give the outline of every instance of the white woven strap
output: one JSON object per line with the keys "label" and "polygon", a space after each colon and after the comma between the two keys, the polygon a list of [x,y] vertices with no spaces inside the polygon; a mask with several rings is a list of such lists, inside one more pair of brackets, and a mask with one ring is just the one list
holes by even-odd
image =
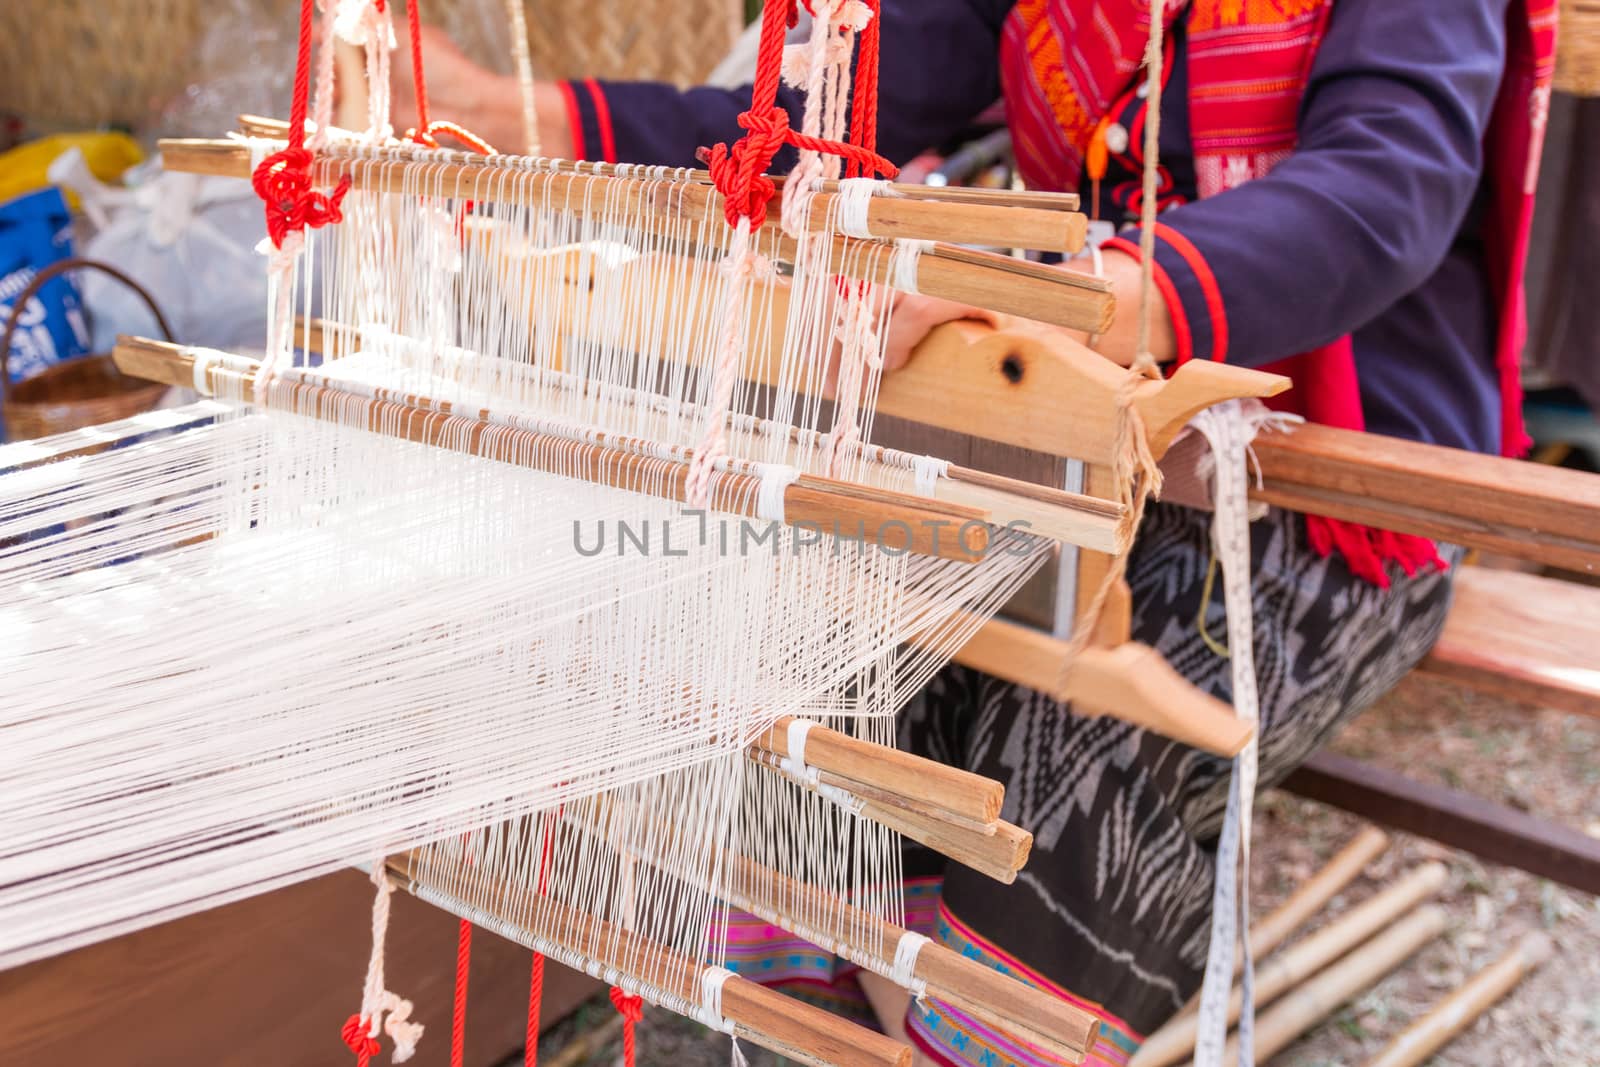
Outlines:
{"label": "white woven strap", "polygon": [[875,179],[861,178],[848,178],[839,181],[836,203],[838,224],[841,232],[852,237],[867,239],[874,237],[869,228],[868,217],[871,197],[889,191],[890,182]]}
{"label": "white woven strap", "polygon": [[902,239],[894,242],[889,268],[890,280],[892,287],[906,293],[919,294],[918,281],[919,262],[922,255],[933,248],[933,242],[920,240]]}
{"label": "white woven strap", "polygon": [[915,999],[920,999],[927,994],[927,981],[919,978],[915,974],[916,961],[922,948],[929,942],[929,938],[916,932],[907,931],[902,934],[897,943],[890,978],[896,985],[909,990]]}
{"label": "white woven strap", "polygon": [[798,468],[784,464],[756,464],[759,478],[756,505],[756,516],[763,520],[782,524],[786,521],[784,499],[787,488],[798,480],[801,474]]}

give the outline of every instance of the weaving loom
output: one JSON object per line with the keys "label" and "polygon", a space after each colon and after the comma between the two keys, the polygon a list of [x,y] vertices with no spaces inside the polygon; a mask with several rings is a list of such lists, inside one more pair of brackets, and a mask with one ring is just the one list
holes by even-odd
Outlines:
{"label": "weaving loom", "polygon": [[[367,1],[326,12],[314,78],[312,4],[305,0],[297,103],[286,126],[255,119],[230,141],[164,143],[168,169],[254,177],[268,205],[273,310],[264,360],[127,338],[117,352],[124,371],[201,392],[198,405],[0,451],[0,676],[7,678],[2,796],[13,828],[0,855],[0,966],[11,966],[347,866],[367,864],[379,885],[366,993],[345,1037],[364,1060],[387,1034],[401,1060],[418,1038],[381,968],[387,893],[396,886],[617,987],[806,1063],[906,1063],[907,1050],[724,970],[726,905],[747,910],[922,995],[951,1004],[1072,1062],[1094,1043],[1093,1017],[903,929],[898,834],[1008,882],[1026,860],[1029,835],[1000,819],[1000,785],[892,750],[894,712],[950,658],[1027,677],[1086,711],[1124,716],[1230,757],[1248,746],[1253,729],[1129,639],[1118,575],[1158,460],[1192,417],[1221,403],[1280,391],[1282,378],[1198,363],[1166,380],[1119,368],[1039,327],[944,326],[893,376],[877,360],[893,287],[1093,332],[1110,322],[1111,298],[1098,280],[958,245],[1077,251],[1085,230],[1074,196],[921,190],[872,180],[870,63],[859,63],[848,130],[850,55],[873,55],[872,5],[818,3],[812,45],[786,62],[810,91],[803,132],[772,124],[775,63],[760,72],[746,140],[699,172],[454,152],[437,147],[440,122],[396,142],[386,120],[388,13]],[[944,427],[1072,460],[1072,491],[1002,477],[873,443],[877,414]],[[1044,566],[1074,577],[1060,617],[1077,628],[1047,640],[993,616]],[[346,133],[330,123],[334,25],[373,71],[366,133]],[[1225,418],[1214,464],[1242,523],[1244,441]],[[782,143],[802,150],[778,202],[763,172]],[[788,3],[767,3],[763,54],[780,54]]]}

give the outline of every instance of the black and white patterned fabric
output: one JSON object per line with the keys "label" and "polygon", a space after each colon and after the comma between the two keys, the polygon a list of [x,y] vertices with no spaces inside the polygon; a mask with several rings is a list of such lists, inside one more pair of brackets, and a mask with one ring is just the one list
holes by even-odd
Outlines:
{"label": "black and white patterned fabric", "polygon": [[[1035,692],[956,666],[942,673],[901,716],[901,747],[999,779],[1007,786],[1004,817],[1036,835],[1031,860],[1009,888],[915,847],[907,855],[907,874],[945,874],[944,905],[979,934],[1057,983],[1148,1034],[1199,989],[1207,954],[1215,845],[1227,798],[1230,762],[1110,718],[1086,718]],[[1381,589],[1353,577],[1340,560],[1321,558],[1308,547],[1301,517],[1275,510],[1251,526],[1255,651],[1260,687],[1260,781],[1262,789],[1282,779],[1352,717],[1392,687],[1422,659],[1439,635],[1450,603],[1450,575],[1430,571]],[[1180,673],[1226,702],[1232,696],[1228,661],[1204,640],[1198,628],[1211,553],[1208,514],[1172,506],[1152,505],[1130,561],[1134,638],[1157,648]],[[1220,576],[1204,609],[1207,630],[1218,644],[1227,641]]]}

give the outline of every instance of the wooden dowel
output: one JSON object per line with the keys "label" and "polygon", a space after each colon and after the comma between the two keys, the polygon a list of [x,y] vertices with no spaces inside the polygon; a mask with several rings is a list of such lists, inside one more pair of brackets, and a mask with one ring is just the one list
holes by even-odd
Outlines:
{"label": "wooden dowel", "polygon": [[[937,186],[900,182],[893,182],[893,196],[910,199],[984,205],[994,207],[1018,207],[1057,212],[1078,212],[1081,204],[1078,194],[1031,190],[1015,190],[957,186]],[[610,175],[637,173],[642,169],[597,162],[541,159],[541,165],[566,172],[600,173]],[[239,116],[239,130],[246,135],[282,139],[287,135],[288,125],[286,121],[245,114]],[[678,171],[668,167],[673,174],[680,173],[689,180],[710,184],[711,172],[701,169]],[[838,180],[819,181],[819,192],[836,193],[839,187]],[[776,175],[771,178],[779,189],[783,188],[788,180],[786,176]],[[354,136],[351,124],[345,122],[343,133]],[[316,127],[309,119],[306,125],[308,133]]]}
{"label": "wooden dowel", "polygon": [[[1441,864],[1431,863],[1418,867],[1391,886],[1358,905],[1316,933],[1264,962],[1255,971],[1254,997],[1257,1010],[1269,1004],[1387,926],[1441,889],[1446,880],[1446,870]],[[1194,1051],[1199,1027],[1198,1014],[1182,1014],[1150,1036],[1130,1063],[1130,1067],[1165,1067],[1179,1062]],[[1234,987],[1227,1010],[1230,1024],[1237,1021],[1242,1010],[1242,991]]]}
{"label": "wooden dowel", "polygon": [[[1445,931],[1448,921],[1445,911],[1434,905],[1426,905],[1382,933],[1286,996],[1266,1012],[1257,1017],[1254,1028],[1254,1056],[1262,1064],[1358,994],[1365,991]],[[1237,1037],[1230,1039],[1222,1060],[1224,1067],[1238,1067]]]}
{"label": "wooden dowel", "polygon": [[[500,904],[489,909],[469,905],[418,880],[415,855],[390,856],[385,866],[401,887],[424,900],[526,946],[544,952],[552,944],[579,958],[587,955],[581,945],[611,944],[616,959],[647,958],[660,962],[654,970],[667,992],[693,1004],[701,1003],[700,982],[704,967],[631,931],[582,912],[550,897],[519,889],[514,908],[502,893],[484,892],[481,876],[465,873],[462,880],[481,887],[474,897]],[[911,1053],[907,1047],[825,1011],[792,999],[736,975],[721,988],[722,1015],[735,1024],[735,1034],[783,1056],[817,1067],[860,1065],[878,1067],[911,1067]]]}
{"label": "wooden dowel", "polygon": [[[918,801],[946,809],[958,815],[982,823],[994,823],[999,817],[1005,790],[999,782],[905,752],[865,742],[821,725],[810,729],[805,744],[806,764]],[[783,717],[754,744],[784,759],[790,755],[787,732],[791,718]]]}
{"label": "wooden dowel", "polygon": [[1543,933],[1535,931],[1527,934],[1508,952],[1473,977],[1405,1030],[1368,1063],[1367,1067],[1418,1067],[1465,1030],[1491,1006],[1505,996],[1530,972],[1543,964],[1552,953],[1551,941]]}
{"label": "wooden dowel", "polygon": [[[1118,552],[1131,535],[1131,515],[1121,504],[1084,494],[1072,493],[951,464],[947,477],[935,479],[931,498],[986,513],[990,522],[1000,527],[1014,526],[1032,534],[1074,544],[1097,552]],[[350,340],[360,332],[340,323],[298,317],[295,336],[310,352],[327,353],[326,339],[330,333]],[[803,436],[820,439],[821,433],[792,427],[788,430],[798,449]],[[564,390],[568,385],[558,380],[550,387]],[[823,485],[825,480],[808,478],[807,483]],[[827,487],[837,488],[848,483],[828,482]]]}
{"label": "wooden dowel", "polygon": [[[410,442],[445,448],[637,492],[644,485],[653,485],[668,499],[686,501],[688,463],[669,464],[658,458],[596,444],[584,444],[488,421],[486,410],[455,412],[450,404],[396,394],[392,399],[382,390],[383,398],[372,400],[366,429]],[[987,528],[980,513],[903,494],[857,486],[847,493],[803,478],[784,490],[785,520],[788,524],[872,539],[887,551],[912,552],[967,562],[977,561],[988,547]],[[193,351],[161,342],[122,337],[113,356],[124,373],[179,386],[193,386]],[[305,414],[313,403],[331,419],[344,420],[334,408],[345,393],[314,372],[286,370],[276,388],[287,389],[294,397],[289,409]],[[758,478],[724,473],[714,503],[716,509],[753,518]],[[246,361],[233,356],[233,367],[212,364],[205,373],[214,393],[218,383],[231,383],[235,391],[247,388],[252,372],[240,369]],[[960,528],[964,536],[952,536],[945,531]],[[462,420],[474,424],[461,434]]]}
{"label": "wooden dowel", "polygon": [[[1011,884],[1026,863],[1031,850],[1032,834],[1000,819],[985,826],[926,803],[827,772],[819,773],[819,785],[840,789],[862,802],[860,816],[868,818],[1003,884]],[[758,763],[778,771],[782,756],[759,746],[749,746],[747,756]]]}
{"label": "wooden dowel", "polygon": [[1388,847],[1389,836],[1377,827],[1364,826],[1353,839],[1277,908],[1254,925],[1250,933],[1251,951],[1256,958],[1266,957],[1348,885]]}
{"label": "wooden dowel", "polygon": [[[482,201],[507,200],[537,207],[551,204],[578,216],[604,209],[609,216],[618,210],[641,226],[664,229],[681,236],[683,220],[721,219],[720,196],[710,187],[684,181],[667,185],[599,175],[568,173],[519,173],[515,181],[501,182],[483,163],[439,162],[430,168],[427,186],[441,196]],[[1007,256],[968,250],[941,244],[934,253],[920,256],[915,284],[919,292],[1072,328],[1102,333],[1114,316],[1114,298],[1103,279],[1027,263]],[[249,149],[235,142],[175,139],[161,141],[163,163],[167,170],[216,176],[249,177]],[[859,280],[888,285],[894,283],[891,247],[875,242],[835,235],[828,246],[828,262],[818,267]],[[338,155],[338,146],[331,146],[318,161],[320,176],[330,182],[349,175],[357,188],[374,191],[411,192],[409,180],[401,168],[362,165]],[[773,227],[762,228],[762,252],[793,262],[798,243]],[[943,209],[973,210],[964,205],[938,205]],[[618,194],[626,201],[619,208],[611,194]]]}
{"label": "wooden dowel", "polygon": [[[920,948],[913,972],[916,979],[926,983],[928,997],[951,1004],[981,1021],[1073,1063],[1079,1063],[1098,1035],[1099,1020],[1088,1012],[931,941]],[[777,910],[781,901],[789,898],[810,902],[799,910],[815,914],[839,913],[850,928],[875,932],[867,939],[883,945],[886,958],[892,959],[904,930],[842,902],[819,900],[821,891],[799,883],[740,855],[729,858],[734,871],[729,894],[735,904],[801,937],[825,946],[831,939],[826,931],[814,930]],[[834,946],[841,956],[850,957],[850,946]]]}

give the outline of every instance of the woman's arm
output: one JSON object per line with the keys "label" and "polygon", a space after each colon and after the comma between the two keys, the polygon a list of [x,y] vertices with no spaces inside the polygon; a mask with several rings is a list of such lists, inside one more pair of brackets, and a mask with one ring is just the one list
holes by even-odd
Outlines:
{"label": "woman's arm", "polygon": [[[884,0],[880,70],[879,151],[898,164],[956,132],[1000,96],[997,56],[999,32],[1011,4],[1008,0]],[[542,154],[556,157],[696,167],[696,149],[740,137],[737,116],[750,105],[750,88],[725,89],[702,87],[680,90],[666,83],[582,80],[539,83],[535,86]],[[432,113],[460,122],[503,150],[523,150],[519,92],[515,77],[498,75],[472,65],[440,30],[424,30],[424,52]],[[395,62],[394,125],[402,130],[415,123],[409,64]],[[804,102],[802,93],[784,85],[778,100],[798,127]],[[780,170],[793,164],[792,150],[777,159]]]}
{"label": "woman's arm", "polygon": [[1368,323],[1434,273],[1454,243],[1480,184],[1483,139],[1504,65],[1507,0],[1441,4],[1434,0],[1343,0],[1335,6],[1302,106],[1298,151],[1265,177],[1163,214],[1157,233],[1156,261],[1162,273],[1179,354],[1256,365],[1319,347]]}
{"label": "woman's arm", "polygon": [[[1000,29],[1012,4],[1006,0],[883,0],[879,100],[879,151],[898,164],[955,133],[1000,97],[997,56]],[[697,147],[735,140],[741,133],[736,116],[749,107],[750,88],[724,89],[702,87],[683,90],[656,83],[582,80],[562,84],[563,109],[576,136],[575,153],[583,158],[693,166]],[[785,85],[778,99],[796,127],[800,122],[804,95]],[[776,161],[780,170],[793,164],[792,152],[786,151]]]}

